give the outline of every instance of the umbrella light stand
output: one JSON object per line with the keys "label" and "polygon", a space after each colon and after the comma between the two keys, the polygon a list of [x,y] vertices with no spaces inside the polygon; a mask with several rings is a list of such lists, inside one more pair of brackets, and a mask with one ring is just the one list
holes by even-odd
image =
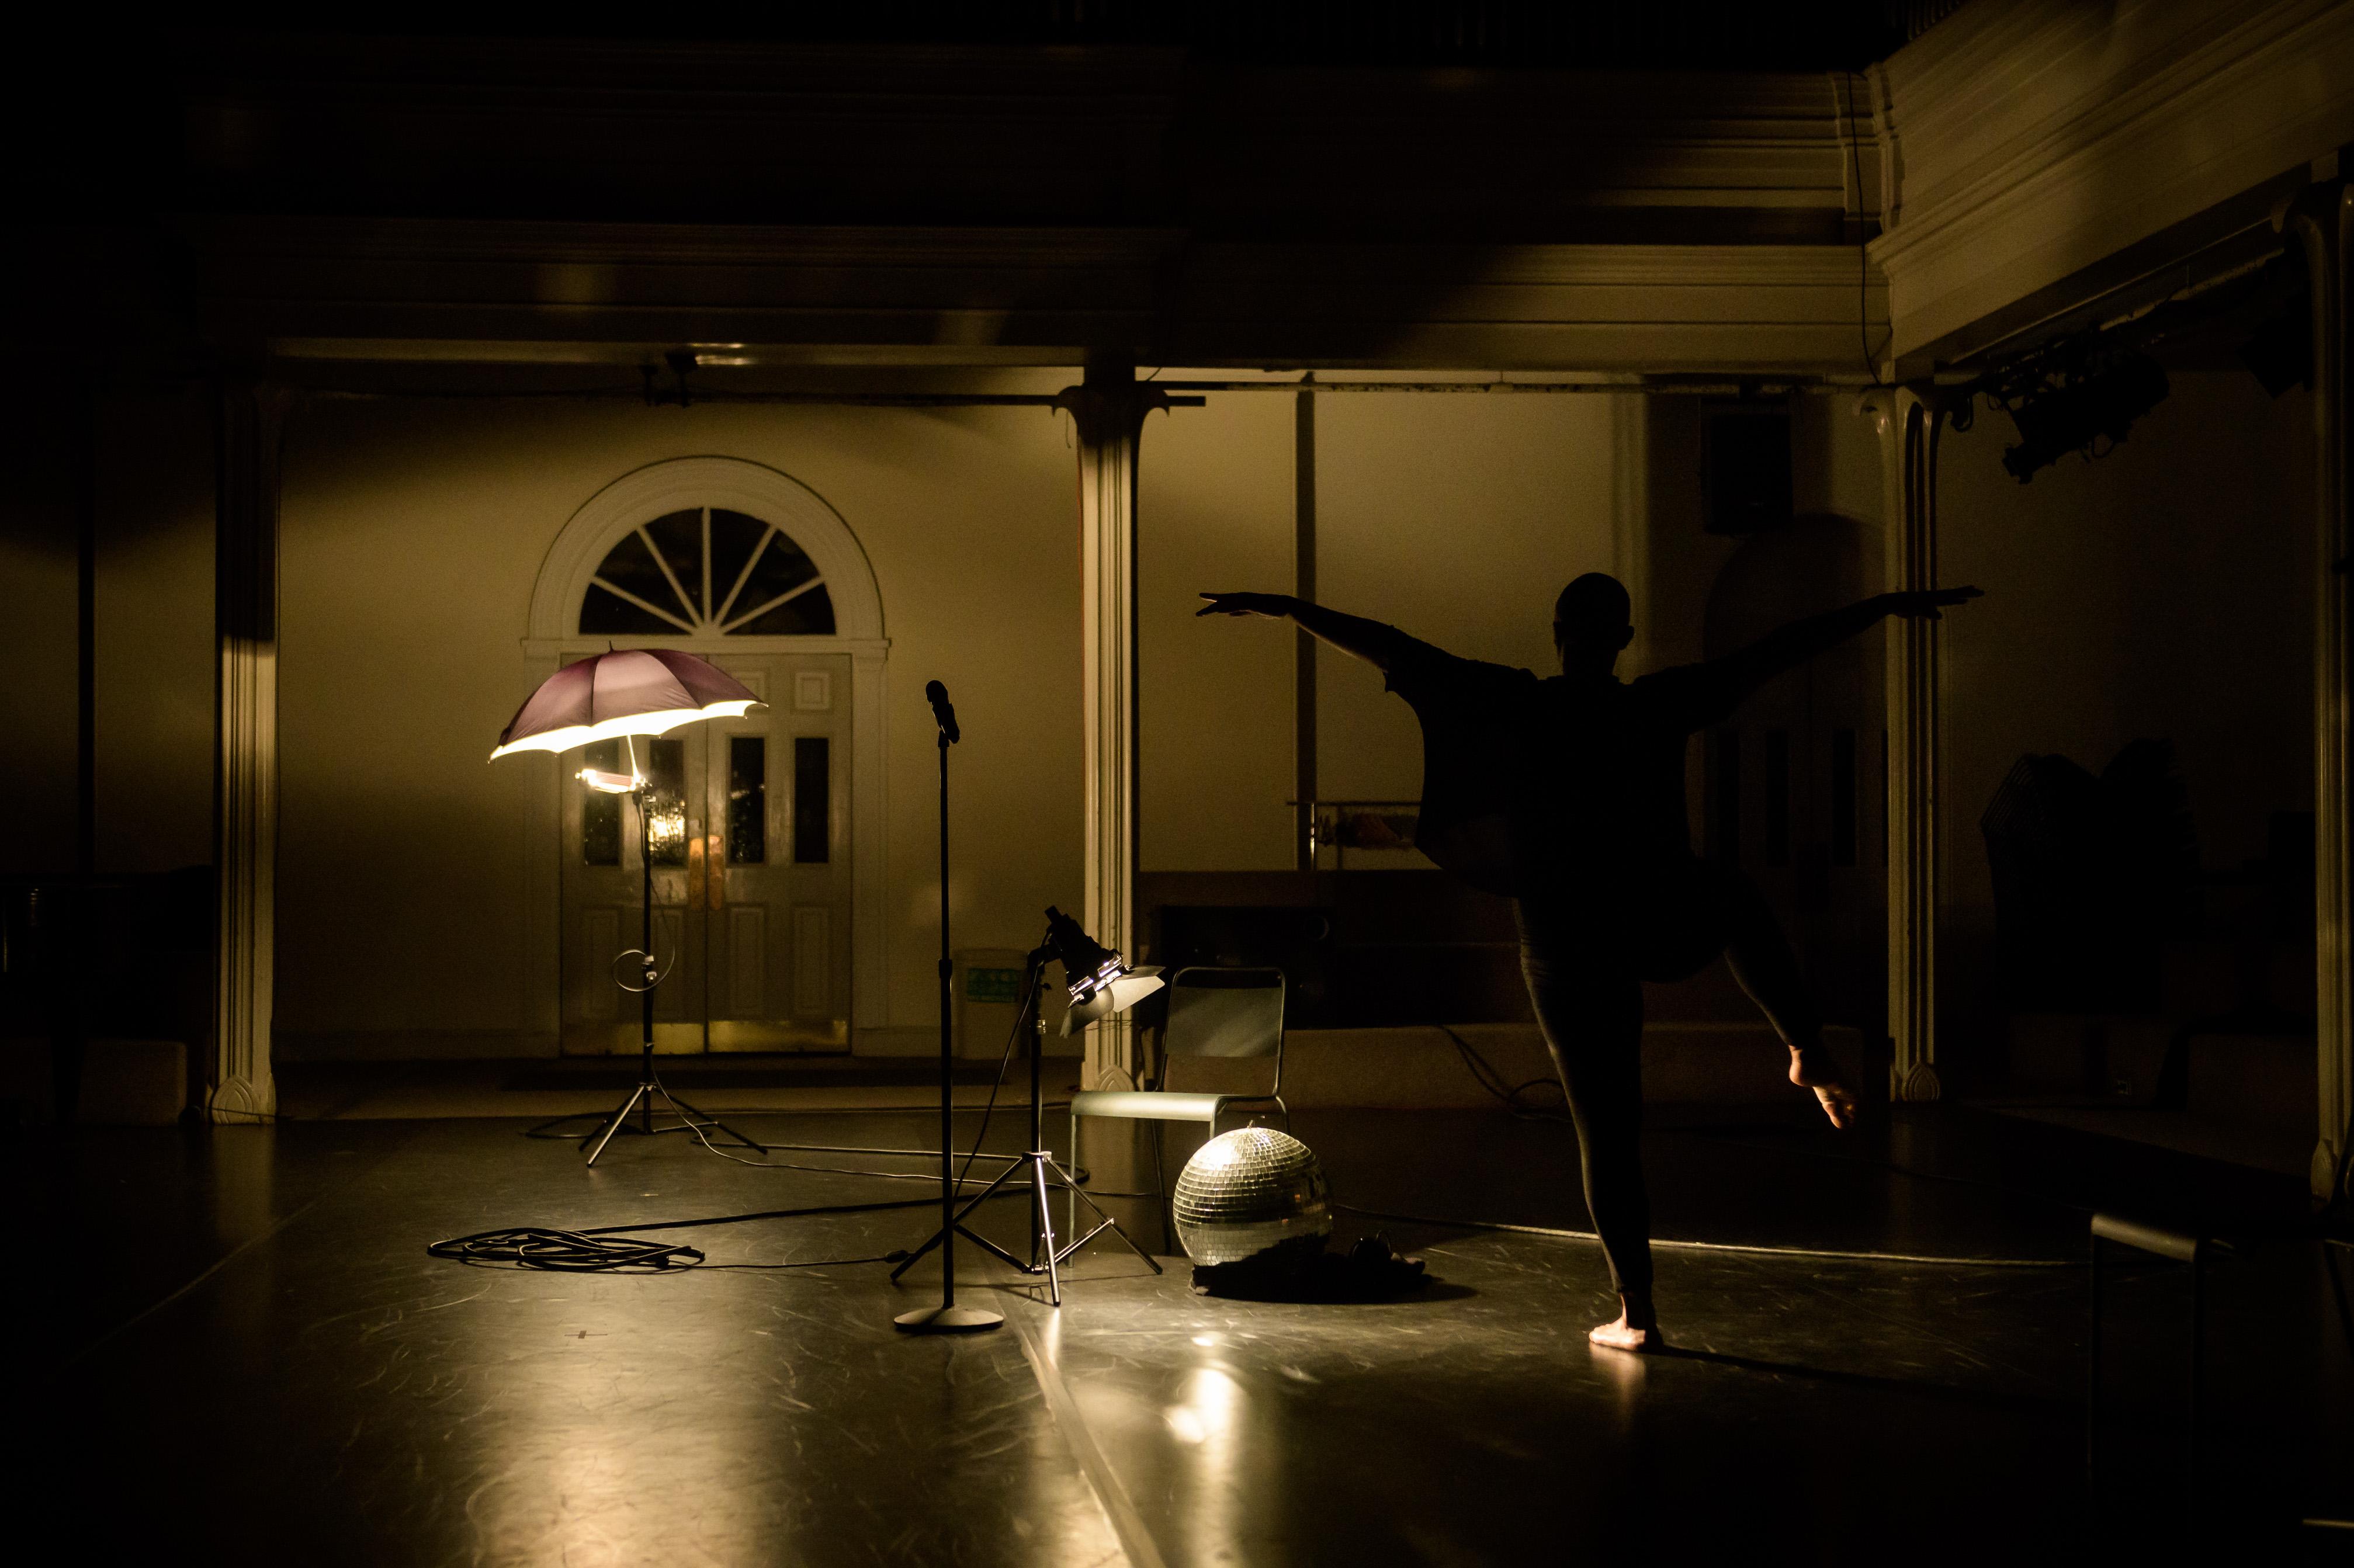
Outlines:
{"label": "umbrella light stand", "polygon": [[[640,1079],[628,1098],[583,1144],[591,1166],[619,1131],[653,1135],[657,1097],[676,1114],[682,1125],[661,1131],[717,1129],[745,1148],[761,1150],[763,1146],[669,1093],[654,1072],[654,991],[663,977],[656,962],[652,920],[650,781],[637,768],[635,737],[659,736],[685,724],[716,717],[737,716],[763,705],[754,692],[705,659],[676,649],[610,651],[567,664],[539,684],[504,730],[491,758],[533,750],[558,753],[606,738],[623,737],[630,747],[631,769],[627,775],[585,768],[576,776],[592,790],[633,798],[640,821],[643,948],[619,956],[641,959],[641,984],[620,983],[641,997],[642,1043]],[[631,1112],[641,1112],[640,1125],[630,1126]]]}
{"label": "umbrella light stand", "polygon": [[[622,955],[641,960],[641,984],[622,987],[638,992],[641,1005],[642,1038],[640,1079],[626,1099],[582,1145],[588,1150],[586,1164],[593,1166],[615,1134],[624,1130],[643,1135],[655,1135],[655,1101],[658,1097],[679,1119],[681,1126],[664,1131],[716,1129],[747,1149],[763,1150],[759,1143],[669,1092],[654,1072],[654,991],[663,976],[657,966],[652,921],[650,800],[651,781],[638,771],[633,740],[630,741],[632,787],[628,792],[635,806],[640,827],[642,949]],[[639,1125],[630,1126],[632,1111],[641,1115]]]}

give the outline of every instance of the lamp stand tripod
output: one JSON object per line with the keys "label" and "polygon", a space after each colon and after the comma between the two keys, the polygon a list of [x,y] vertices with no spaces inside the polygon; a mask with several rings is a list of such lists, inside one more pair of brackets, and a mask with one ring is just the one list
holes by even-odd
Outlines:
{"label": "lamp stand tripod", "polygon": [[[894,1268],[894,1279],[936,1245],[951,1248],[957,1233],[1024,1274],[1047,1276],[1051,1305],[1060,1306],[1059,1268],[1061,1264],[1108,1227],[1158,1275],[1162,1266],[1107,1214],[1046,1147],[1041,1074],[1045,1033],[1042,1001],[1044,966],[1053,953],[1044,945],[1028,954],[1025,975],[1028,1016],[1032,1025],[1030,1058],[1030,1150],[1007,1165],[982,1191],[952,1213],[944,1211],[942,1228]],[[1033,1198],[1030,1260],[1025,1263],[991,1239],[965,1227],[964,1219],[1019,1174],[1026,1173]],[[1058,1246],[1052,1223],[1050,1186],[1057,1185],[1087,1205],[1097,1222],[1082,1234]]]}
{"label": "lamp stand tripod", "polygon": [[[615,1134],[624,1130],[642,1135],[654,1135],[655,1099],[659,1097],[678,1118],[682,1126],[660,1130],[672,1131],[716,1128],[746,1148],[759,1150],[762,1145],[667,1091],[654,1073],[654,991],[663,977],[656,964],[652,920],[650,816],[648,796],[651,781],[642,781],[629,793],[636,807],[641,830],[642,917],[644,946],[636,955],[642,961],[641,985],[623,987],[637,991],[641,999],[642,1044],[639,1080],[631,1094],[596,1132],[582,1140],[588,1151],[586,1164],[593,1166]],[[641,1125],[628,1125],[633,1109],[642,1113]],[[635,773],[634,746],[631,742],[631,766]]]}

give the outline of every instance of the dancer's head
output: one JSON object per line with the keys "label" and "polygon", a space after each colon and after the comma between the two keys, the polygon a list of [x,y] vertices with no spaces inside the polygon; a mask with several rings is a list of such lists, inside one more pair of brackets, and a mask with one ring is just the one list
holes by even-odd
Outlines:
{"label": "dancer's head", "polygon": [[1617,655],[1632,641],[1631,603],[1627,589],[1614,577],[1605,573],[1588,573],[1572,581],[1558,597],[1554,612],[1553,635],[1564,675],[1610,673]]}

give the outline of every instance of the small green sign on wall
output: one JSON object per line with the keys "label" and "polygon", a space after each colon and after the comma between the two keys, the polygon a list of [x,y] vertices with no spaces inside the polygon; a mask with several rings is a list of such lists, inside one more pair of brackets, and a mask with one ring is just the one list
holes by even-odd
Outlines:
{"label": "small green sign on wall", "polygon": [[966,971],[965,998],[972,1002],[1013,1004],[1018,1001],[1021,969],[1006,968],[972,968]]}

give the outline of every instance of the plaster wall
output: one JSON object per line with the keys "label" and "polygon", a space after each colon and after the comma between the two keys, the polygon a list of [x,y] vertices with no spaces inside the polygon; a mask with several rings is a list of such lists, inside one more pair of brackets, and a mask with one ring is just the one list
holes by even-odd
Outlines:
{"label": "plaster wall", "polygon": [[[954,691],[968,737],[954,754],[958,945],[1023,945],[1044,904],[1074,900],[1080,874],[1076,574],[1068,421],[1034,410],[666,409],[523,401],[313,398],[288,427],[281,508],[281,800],[277,1026],[295,1052],[484,1053],[541,1048],[545,1006],[526,987],[525,824],[533,791],[560,788],[548,758],[485,764],[490,741],[531,683],[519,644],[530,589],[550,542],[581,502],[617,475],[663,458],[714,452],[770,464],[808,484],[843,514],[875,564],[890,634],[887,822],[892,937],[887,1033],[922,1033],[932,1004],[932,744],[919,686],[938,675]],[[1146,431],[1143,558],[1147,864],[1235,869],[1290,863],[1292,648],[1284,628],[1193,620],[1194,594],[1212,581],[1288,588],[1293,552],[1293,399],[1253,393],[1156,418]],[[1475,654],[1543,665],[1547,582],[1610,562],[1605,400],[1366,397],[1320,403],[1325,597]],[[101,494],[99,795],[102,869],[161,870],[209,858],[211,651],[210,453],[204,406],[195,394],[109,405]],[[1325,659],[1326,792],[1412,793],[1419,761],[1411,718],[1371,672]],[[55,750],[33,776],[58,795],[56,842],[70,843],[70,554],[27,596],[60,621],[18,624],[46,649]],[[70,533],[51,518],[12,535],[55,557]],[[1497,583],[1532,584],[1517,617],[1500,614]],[[1021,381],[1034,390],[1067,379],[1051,371]]]}
{"label": "plaster wall", "polygon": [[183,393],[117,397],[107,403],[101,424],[100,513],[95,649],[97,863],[104,874],[150,874],[211,863],[215,672],[212,424],[207,392],[193,387]]}
{"label": "plaster wall", "polygon": [[[1464,655],[1549,671],[1551,602],[1562,585],[1582,571],[1614,569],[1612,397],[1318,394],[1315,424],[1319,601],[1393,624]],[[1181,410],[1147,427],[1141,512],[1143,865],[1150,870],[1287,869],[1294,865],[1295,629],[1270,621],[1195,618],[1205,588],[1293,591],[1296,540],[1296,394],[1247,392],[1213,395],[1206,408]],[[1319,651],[1318,794],[1328,799],[1415,799],[1422,773],[1419,734],[1410,709],[1384,691],[1379,673],[1331,649]]]}
{"label": "plaster wall", "polygon": [[[1554,662],[1550,631],[1553,601],[1567,580],[1585,571],[1615,569],[1611,397],[1587,395],[1512,397],[1378,395],[1331,397],[1319,408],[1320,597],[1334,607],[1391,623],[1460,655],[1550,673]],[[1328,656],[1320,662],[1320,793],[1333,799],[1414,799],[1421,779],[1419,732],[1410,708],[1384,691],[1380,673],[1346,657]]]}
{"label": "plaster wall", "polygon": [[526,994],[525,823],[531,791],[559,789],[557,761],[538,755],[486,764],[493,740],[533,683],[520,646],[532,585],[551,542],[579,504],[618,475],[669,457],[723,453],[783,470],[826,499],[847,521],[875,566],[892,644],[885,676],[889,982],[885,1031],[929,1024],[937,938],[933,733],[922,683],[942,678],[956,699],[966,738],[952,755],[957,863],[950,896],[958,946],[1024,946],[1043,906],[1076,899],[1080,879],[1076,580],[1067,420],[1035,408],[892,410],[386,400],[313,402],[290,442],[284,480],[281,815],[278,1028],[286,1036],[390,1035],[422,1052],[545,1048],[546,1001]]}
{"label": "plaster wall", "polygon": [[1295,751],[1294,630],[1288,626],[1195,616],[1206,588],[1290,592],[1295,588],[1296,394],[1252,392],[1210,396],[1205,406],[1153,416],[1145,426],[1140,467],[1139,573],[1142,870],[1290,869]]}
{"label": "plaster wall", "polygon": [[60,412],[13,396],[0,413],[12,435],[12,482],[0,500],[0,592],[5,592],[5,614],[0,614],[0,656],[9,673],[0,707],[9,740],[0,750],[0,800],[6,801],[9,831],[0,842],[0,872],[15,874],[71,872],[75,858],[77,580],[74,494],[69,475],[41,460],[62,433]]}
{"label": "plaster wall", "polygon": [[2243,372],[2173,373],[2171,395],[2102,461],[2065,457],[2022,486],[1999,468],[2001,450],[2017,439],[2008,418],[1982,408],[1970,433],[1945,437],[1939,479],[1941,577],[1984,588],[1987,597],[1947,618],[1940,994],[1956,1046],[1970,1051],[1996,1022],[1993,894],[1979,819],[2009,769],[2023,753],[2062,753],[2097,773],[2128,740],[2156,736],[2174,742],[2206,868],[2231,869],[2264,853],[2271,813],[2312,810],[2314,559],[2310,405],[2301,391],[2273,401]]}
{"label": "plaster wall", "polygon": [[[525,821],[531,791],[558,787],[546,758],[487,766],[488,744],[530,683],[519,643],[531,583],[557,529],[596,489],[642,463],[702,452],[742,457],[790,472],[840,510],[875,563],[887,620],[890,1031],[921,1033],[931,1009],[931,748],[920,683],[937,675],[954,691],[968,737],[955,754],[958,944],[1023,946],[1044,903],[1075,899],[1080,877],[1076,567],[1068,421],[1030,409],[907,410],[316,400],[290,429],[284,494],[280,1028],[312,1040],[376,1034],[416,1049],[512,1050],[535,1025],[525,987]],[[2095,768],[2137,735],[2176,741],[2211,867],[2262,853],[2267,813],[2306,808],[2310,793],[2309,439],[2302,394],[2272,403],[2242,375],[2177,374],[2174,396],[2102,463],[2066,460],[2021,488],[1999,469],[2009,423],[1992,412],[1943,449],[1941,575],[1989,591],[1947,624],[1947,995],[1978,988],[1992,901],[1976,818],[2020,753],[2057,750]],[[1644,404],[1632,458],[1607,398],[1362,396],[1318,403],[1320,598],[1474,656],[1544,668],[1550,596],[1579,570],[1639,571],[1649,668],[1694,656],[1707,590],[1731,546],[1700,534],[1691,410],[1676,399]],[[1277,869],[1291,863],[1292,633],[1270,623],[1195,620],[1201,588],[1292,583],[1294,399],[1231,393],[1148,425],[1143,471],[1144,863],[1150,869]],[[98,789],[101,870],[160,871],[209,857],[210,455],[200,398],[117,397],[101,424]],[[5,629],[22,670],[10,797],[30,826],[7,853],[25,870],[70,862],[72,583],[69,518],[30,489],[12,500],[0,546],[21,609]],[[1319,683],[1324,794],[1410,798],[1420,770],[1413,718],[1369,670],[1328,653]],[[1881,494],[1876,439],[1839,397],[1797,405],[1797,506],[1876,520]],[[1640,526],[1612,514],[1638,458]]]}
{"label": "plaster wall", "polygon": [[2208,867],[2233,867],[2264,853],[2268,814],[2312,809],[2312,585],[2310,412],[2301,391],[2274,401],[2244,373],[2175,373],[2170,396],[2103,461],[2064,458],[2021,486],[1999,468],[2001,450],[2017,440],[2007,418],[1983,409],[1969,434],[1945,437],[1939,488],[1941,577],[1984,587],[1988,597],[1948,618],[1946,641],[1948,818],[1944,871],[1949,904],[1990,910],[1992,894],[1977,819],[2020,754],[2057,751],[2098,772],[2126,741],[2164,736],[2176,745]]}

